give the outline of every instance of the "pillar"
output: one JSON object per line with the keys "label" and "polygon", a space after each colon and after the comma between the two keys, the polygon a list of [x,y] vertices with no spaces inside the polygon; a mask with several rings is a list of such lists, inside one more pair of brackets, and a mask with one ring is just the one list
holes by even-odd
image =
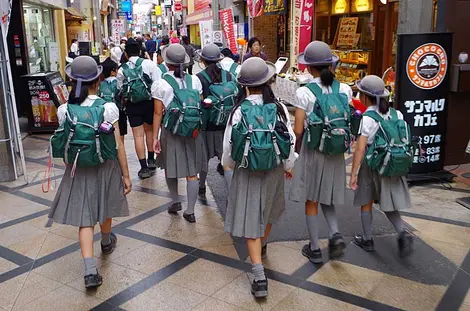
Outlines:
{"label": "pillar", "polygon": [[433,0],[414,0],[412,1],[400,1],[399,19],[398,26],[398,34],[415,33],[428,33],[433,31]]}
{"label": "pillar", "polygon": [[68,50],[67,31],[65,20],[65,10],[54,10],[55,32],[56,32],[55,36],[59,47],[59,56],[60,54],[59,63],[59,70],[64,78],[65,76],[65,72],[64,70],[66,65],[65,60],[68,54]]}

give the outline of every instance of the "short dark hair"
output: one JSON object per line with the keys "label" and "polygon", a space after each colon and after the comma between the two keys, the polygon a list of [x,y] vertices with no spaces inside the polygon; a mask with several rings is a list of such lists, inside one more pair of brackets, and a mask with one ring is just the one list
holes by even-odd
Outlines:
{"label": "short dark hair", "polygon": [[109,78],[110,77],[112,72],[115,71],[117,71],[119,66],[118,65],[117,63],[108,58],[106,61],[102,63],[103,70],[103,74],[105,78]]}
{"label": "short dark hair", "polygon": [[70,42],[74,43],[78,41],[77,39],[72,39],[72,41]]}
{"label": "short dark hair", "polygon": [[168,45],[170,40],[168,35],[164,35],[162,38],[161,43],[164,45]]}
{"label": "short dark hair", "polygon": [[228,48],[225,48],[221,50],[221,54],[225,55],[224,56],[232,59],[235,60],[235,57],[232,51]]}
{"label": "short dark hair", "polygon": [[185,35],[181,37],[183,43],[185,44],[189,44],[189,37]]}
{"label": "short dark hair", "polygon": [[253,44],[255,44],[257,41],[261,46],[261,44],[260,40],[256,37],[253,37],[249,39],[248,44],[248,48],[251,49]]}

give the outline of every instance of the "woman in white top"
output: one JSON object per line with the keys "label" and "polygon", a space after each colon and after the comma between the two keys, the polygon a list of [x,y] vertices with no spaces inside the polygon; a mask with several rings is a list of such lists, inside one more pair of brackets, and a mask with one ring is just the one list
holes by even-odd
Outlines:
{"label": "woman in white top", "polygon": [[[302,143],[299,159],[296,164],[290,195],[291,200],[305,203],[306,221],[310,239],[310,244],[305,245],[302,250],[302,254],[314,263],[322,263],[322,256],[319,244],[318,227],[318,204],[320,203],[329,228],[329,256],[333,259],[343,256],[345,244],[338,228],[335,206],[345,204],[346,178],[345,160],[343,154],[328,155],[318,150],[312,150],[308,148],[306,143]],[[324,94],[329,94],[333,91],[346,94],[350,102],[352,95],[352,91],[350,87],[335,80],[330,66],[338,61],[338,57],[334,55],[326,43],[319,41],[314,41],[309,44],[304,52],[298,56],[298,63],[308,65],[307,69],[314,78],[311,82],[319,86]],[[295,113],[295,126],[294,130],[298,140],[301,141],[307,124],[306,119],[318,106],[316,97],[308,87],[304,86],[299,88],[296,92]]]}
{"label": "woman in white top", "polygon": [[[371,117],[364,115],[359,130],[359,136],[354,154],[352,172],[350,183],[351,188],[355,191],[354,206],[361,206],[361,218],[363,229],[363,235],[354,237],[354,243],[367,251],[374,251],[374,243],[372,237],[372,207],[374,201],[378,201],[380,209],[394,226],[398,234],[399,256],[404,257],[410,255],[412,250],[412,235],[406,231],[400,215],[399,210],[406,209],[411,207],[411,203],[409,191],[405,176],[396,176],[390,177],[384,176],[380,176],[377,171],[368,167],[366,161],[363,161],[367,148],[374,142],[375,136],[379,127],[379,123]],[[357,87],[361,93],[361,101],[368,107],[366,111],[375,111],[386,120],[390,118],[390,110],[388,101],[389,93],[385,88],[383,80],[376,76],[371,75],[366,77],[357,83]],[[398,118],[403,119],[402,112],[396,111]]]}
{"label": "woman in white top", "polygon": [[[275,74],[275,65],[258,58],[252,58],[244,62],[237,78],[238,83],[245,87],[239,100],[232,110],[224,135],[222,165],[234,169],[233,180],[230,187],[225,220],[225,231],[230,233],[234,236],[246,238],[254,276],[252,287],[252,294],[257,298],[267,297],[267,283],[261,259],[266,256],[266,243],[273,223],[278,221],[285,210],[284,187],[284,174],[290,178],[296,157],[294,145],[295,141],[294,135],[286,107],[277,101],[269,85],[269,81]],[[250,169],[241,167],[240,163],[235,163],[232,157],[233,150],[231,141],[233,128],[237,123],[242,122],[242,104],[248,101],[253,105],[261,105],[275,103],[277,107],[277,120],[285,124],[292,143],[289,156],[284,163],[269,171],[251,171]],[[260,122],[264,120],[259,116]]]}
{"label": "woman in white top", "polygon": [[162,52],[162,56],[169,70],[163,77],[152,85],[152,95],[154,99],[154,117],[153,128],[155,149],[157,154],[157,162],[165,171],[167,185],[170,191],[172,203],[168,210],[169,213],[175,214],[182,209],[178,193],[178,178],[185,178],[187,181],[187,208],[183,215],[184,219],[191,223],[196,222],[194,210],[198,195],[199,184],[198,179],[198,175],[203,169],[207,171],[207,165],[203,137],[199,134],[195,138],[189,137],[178,136],[161,127],[163,115],[174,98],[174,91],[171,85],[165,79],[168,77],[175,80],[178,84],[180,88],[192,88],[202,94],[202,86],[200,80],[195,76],[191,76],[192,85],[186,85],[186,75],[183,70],[183,66],[188,63],[190,59],[182,45],[175,43],[165,48]]}
{"label": "woman in white top", "polygon": [[[79,235],[81,251],[85,266],[85,284],[86,288],[100,286],[103,280],[97,270],[96,260],[93,254],[93,246],[94,226],[99,222],[101,230],[101,248],[104,255],[111,254],[116,246],[117,238],[115,234],[111,232],[112,218],[117,217],[125,217],[129,215],[128,204],[125,196],[131,191],[132,185],[130,180],[126,154],[123,142],[120,138],[120,134],[118,122],[119,118],[119,110],[114,102],[104,103],[104,122],[111,123],[114,127],[114,133],[117,149],[117,160],[106,160],[98,166],[86,167],[76,167],[70,163],[66,164],[66,170],[52,205],[49,215],[50,222],[55,222],[79,227]],[[69,65],[65,69],[66,73],[73,81],[73,86],[67,103],[59,107],[57,112],[60,125],[66,123],[68,105],[79,105],[87,107],[91,107],[97,99],[101,101],[97,94],[102,67],[97,65],[94,59],[88,56],[79,56]]]}

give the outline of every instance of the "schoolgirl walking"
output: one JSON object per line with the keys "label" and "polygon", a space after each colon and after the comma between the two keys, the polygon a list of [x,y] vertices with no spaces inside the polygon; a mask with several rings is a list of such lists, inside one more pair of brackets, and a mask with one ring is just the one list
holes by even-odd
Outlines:
{"label": "schoolgirl walking", "polygon": [[187,208],[183,215],[184,219],[191,223],[196,222],[194,210],[198,195],[199,182],[198,175],[207,164],[203,138],[199,132],[202,124],[201,113],[201,100],[202,88],[200,80],[195,76],[184,73],[183,66],[189,63],[190,59],[182,45],[175,43],[165,48],[162,52],[162,56],[169,70],[161,79],[152,85],[152,94],[155,104],[153,121],[154,144],[159,165],[165,170],[166,182],[172,198],[172,204],[167,211],[173,215],[182,209],[178,193],[178,179],[184,177],[187,181]]}
{"label": "schoolgirl walking", "polygon": [[[220,62],[224,57],[220,52],[219,46],[212,44],[207,44],[201,51],[200,56],[206,68],[196,75],[202,83],[203,91],[203,130],[202,134],[204,139],[207,157],[207,162],[214,157],[221,159],[223,150],[223,139],[226,123],[231,110],[235,103],[237,95],[239,91],[238,86],[230,72],[223,70],[220,66]],[[207,170],[203,170],[199,176],[199,196],[205,197],[206,191],[206,184]],[[218,174],[224,175],[226,182],[229,188],[233,173],[231,169],[225,168],[219,163],[217,168]]]}
{"label": "schoolgirl walking", "polygon": [[318,205],[320,204],[329,228],[329,255],[331,259],[341,257],[344,252],[345,244],[338,228],[335,206],[345,204],[346,176],[344,153],[348,147],[350,138],[349,121],[349,102],[352,96],[352,89],[347,85],[339,82],[335,79],[330,67],[338,61],[338,57],[332,54],[330,47],[326,43],[319,41],[314,41],[309,44],[304,52],[297,57],[298,63],[306,66],[313,79],[310,83],[296,91],[295,114],[295,126],[294,130],[298,140],[301,144],[299,159],[296,163],[290,196],[291,200],[298,202],[305,202],[306,221],[310,239],[310,243],[302,248],[302,254],[314,263],[322,263],[322,253],[319,245],[318,226]]}
{"label": "schoolgirl walking", "polygon": [[374,251],[374,245],[372,237],[372,208],[374,201],[378,201],[380,210],[384,213],[395,228],[398,235],[399,257],[406,257],[412,253],[412,235],[406,230],[399,211],[411,207],[410,195],[406,179],[406,175],[412,163],[412,154],[410,128],[404,120],[401,112],[389,107],[388,99],[390,94],[385,88],[383,80],[376,76],[371,75],[365,77],[356,84],[361,94],[361,101],[368,107],[363,116],[359,131],[359,137],[354,154],[350,186],[355,191],[354,206],[361,206],[361,218],[363,230],[363,235],[359,235],[354,238],[354,243],[367,251]]}
{"label": "schoolgirl walking", "polygon": [[54,157],[63,158],[66,165],[66,170],[54,200],[49,215],[49,226],[54,222],[79,227],[79,237],[81,251],[85,266],[84,281],[86,288],[96,287],[102,284],[102,278],[97,269],[96,260],[93,254],[93,244],[94,226],[99,222],[101,229],[101,249],[104,256],[112,253],[116,247],[117,237],[111,230],[112,218],[117,217],[124,217],[129,215],[128,204],[125,196],[131,191],[132,186],[129,173],[125,149],[121,139],[118,121],[120,116],[119,110],[114,102],[106,102],[97,96],[102,67],[97,65],[94,59],[88,56],[79,56],[69,65],[65,69],[66,73],[73,81],[73,86],[67,103],[58,108],[58,117],[60,126],[51,139],[51,145]]}
{"label": "schoolgirl walking", "polygon": [[230,187],[225,222],[225,231],[230,233],[234,236],[245,238],[250,256],[254,278],[251,291],[256,298],[262,298],[268,296],[268,284],[261,259],[266,256],[266,243],[273,223],[279,220],[285,209],[284,186],[284,175],[290,178],[296,157],[294,146],[295,141],[293,132],[286,107],[276,100],[268,83],[275,74],[275,65],[258,58],[251,58],[244,62],[237,78],[238,83],[244,87],[239,100],[232,110],[224,135],[222,163],[224,167],[230,167],[234,169],[233,180]]}

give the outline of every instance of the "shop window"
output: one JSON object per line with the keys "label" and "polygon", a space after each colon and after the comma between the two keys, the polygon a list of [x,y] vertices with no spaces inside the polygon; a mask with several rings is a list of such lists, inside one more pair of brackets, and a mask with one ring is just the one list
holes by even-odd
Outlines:
{"label": "shop window", "polygon": [[38,6],[37,5],[25,3],[23,6],[24,11],[25,32],[29,63],[29,73],[46,72],[56,68],[56,64],[51,64],[51,59],[57,62],[57,57],[52,55],[56,49],[55,46],[55,42],[52,12],[50,8]]}

